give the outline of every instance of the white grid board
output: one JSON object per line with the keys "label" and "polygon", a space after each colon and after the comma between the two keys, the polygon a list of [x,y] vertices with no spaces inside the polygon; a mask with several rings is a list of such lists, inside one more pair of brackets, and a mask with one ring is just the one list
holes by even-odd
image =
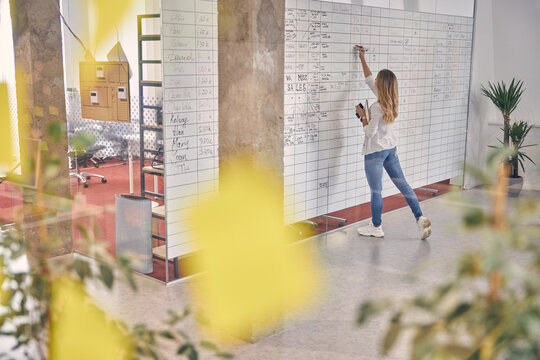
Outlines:
{"label": "white grid board", "polygon": [[[363,157],[361,151],[364,138],[361,124],[354,114],[354,107],[359,102],[369,98],[371,105],[377,100],[365,84],[359,58],[353,48],[356,43],[367,47],[366,59],[374,75],[381,69],[388,68],[395,72],[399,82],[400,100],[399,115],[394,128],[398,142],[398,153],[405,176],[413,188],[462,175],[462,164],[464,160],[472,41],[473,18],[310,0],[287,0],[285,20],[285,79],[284,100],[285,104],[284,147],[285,216],[287,223],[305,220],[370,201],[370,192],[365,177]],[[385,173],[383,180],[383,197],[399,192]]]}
{"label": "white grid board", "polygon": [[162,0],[163,88],[165,151],[165,184],[168,258],[174,258],[194,251],[187,223],[188,210],[195,205],[200,197],[217,189],[218,183],[218,85],[217,0]]}

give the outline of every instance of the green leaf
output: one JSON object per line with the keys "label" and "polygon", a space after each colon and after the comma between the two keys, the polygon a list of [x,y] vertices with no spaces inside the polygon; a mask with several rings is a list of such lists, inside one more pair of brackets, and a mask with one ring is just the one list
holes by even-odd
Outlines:
{"label": "green leaf", "polygon": [[129,271],[125,273],[125,276],[131,289],[136,292],[138,288],[132,271]]}
{"label": "green leaf", "polygon": [[486,89],[482,84],[481,89],[482,94],[490,99],[497,108],[505,115],[509,116],[514,111],[521,100],[524,91],[523,86],[523,82],[514,78],[511,82],[509,87],[507,89],[506,83],[502,81],[496,84],[491,84],[489,81]]}
{"label": "green leaf", "polygon": [[177,353],[178,355],[182,355],[187,354],[187,353],[192,346],[190,343],[187,343],[178,348]]}
{"label": "green leaf", "polygon": [[80,259],[76,258],[73,262],[73,266],[76,272],[80,279],[84,281],[85,277],[90,276],[91,276],[91,269],[88,263],[89,262],[84,261]]}
{"label": "green leaf", "polygon": [[372,317],[376,315],[382,310],[380,305],[375,304],[374,302],[368,301],[364,303],[361,306],[357,319],[357,323],[360,325],[366,322],[367,321]]}
{"label": "green leaf", "polygon": [[165,323],[170,326],[173,326],[177,324],[177,323],[181,321],[181,317],[174,311],[169,309],[167,312],[169,316],[169,318]]}
{"label": "green leaf", "polygon": [[186,343],[178,349],[177,354],[179,355],[183,355],[187,356],[189,360],[197,360],[198,358],[198,354],[196,350],[192,344],[190,343]]}
{"label": "green leaf", "polygon": [[60,122],[54,122],[48,125],[47,131],[49,136],[52,140],[54,143],[58,143],[64,138],[65,134],[65,126]]}
{"label": "green leaf", "polygon": [[205,348],[212,351],[219,351],[219,350],[218,346],[211,342],[202,340],[200,343],[201,347]]}
{"label": "green leaf", "polygon": [[412,342],[411,354],[410,359],[423,359],[432,351],[433,347],[433,337],[434,339],[433,325],[423,325],[418,328]]}
{"label": "green leaf", "polygon": [[114,274],[112,269],[109,265],[105,264],[100,264],[99,267],[100,272],[101,276],[100,277],[103,282],[107,287],[107,288],[111,289],[114,282]]}
{"label": "green leaf", "polygon": [[489,218],[485,215],[483,210],[479,208],[473,208],[471,209],[467,209],[466,212],[463,217],[463,222],[466,227],[472,228],[480,226],[486,223],[487,222],[489,222]]}
{"label": "green leaf", "polygon": [[402,329],[401,323],[398,321],[392,321],[383,339],[382,348],[382,354],[387,355],[394,345]]}
{"label": "green leaf", "polygon": [[217,355],[215,356],[225,359],[233,359],[234,357],[234,355],[230,353],[220,352],[215,354]]}
{"label": "green leaf", "polygon": [[162,337],[167,339],[174,340],[175,338],[175,336],[169,331],[166,330],[158,332],[158,335]]}
{"label": "green leaf", "polygon": [[79,232],[83,237],[83,239],[87,240],[91,239],[90,238],[89,230],[83,225],[79,223],[78,225],[77,223],[77,229]]}
{"label": "green leaf", "polygon": [[482,257],[477,253],[468,253],[463,255],[459,261],[458,272],[459,275],[469,277],[476,276],[481,273],[483,268]]}
{"label": "green leaf", "polygon": [[88,132],[78,132],[71,137],[70,140],[74,150],[73,151],[76,156],[80,156],[85,154],[86,150],[95,143],[97,139],[96,136]]}
{"label": "green leaf", "polygon": [[467,303],[460,303],[447,317],[448,322],[451,322],[457,318],[464,314],[472,308],[471,304]]}
{"label": "green leaf", "polygon": [[151,357],[155,360],[160,360],[159,356],[155,350],[151,349],[148,350]]}
{"label": "green leaf", "polygon": [[456,357],[460,359],[467,359],[472,355],[473,351],[473,350],[465,346],[457,344],[450,344],[445,346],[445,351],[450,355],[454,357]]}
{"label": "green leaf", "polygon": [[183,338],[185,339],[183,340],[189,341],[189,337],[185,332],[181,330],[177,330],[177,334],[181,336]]}
{"label": "green leaf", "polygon": [[196,350],[194,348],[188,355],[189,360],[198,360],[198,354]]}

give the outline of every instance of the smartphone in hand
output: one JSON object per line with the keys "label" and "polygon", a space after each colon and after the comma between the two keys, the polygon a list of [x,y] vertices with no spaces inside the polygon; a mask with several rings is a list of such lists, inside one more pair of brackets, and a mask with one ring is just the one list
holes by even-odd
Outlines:
{"label": "smartphone in hand", "polygon": [[[360,119],[361,118],[359,114],[355,112],[356,117]],[[363,109],[364,109],[364,105],[363,107],[362,103],[357,104]]]}

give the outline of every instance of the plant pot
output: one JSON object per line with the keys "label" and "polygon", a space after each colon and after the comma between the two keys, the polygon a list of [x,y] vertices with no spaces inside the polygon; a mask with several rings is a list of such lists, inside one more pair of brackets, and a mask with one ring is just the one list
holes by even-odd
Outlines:
{"label": "plant pot", "polygon": [[524,180],[521,176],[517,176],[519,177],[509,177],[508,180],[508,196],[511,197],[518,197],[522,189]]}

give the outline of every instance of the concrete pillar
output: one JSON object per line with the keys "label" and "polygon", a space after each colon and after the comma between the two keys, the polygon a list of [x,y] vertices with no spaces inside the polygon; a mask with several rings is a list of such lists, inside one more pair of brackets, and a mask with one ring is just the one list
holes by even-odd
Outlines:
{"label": "concrete pillar", "polygon": [[[43,141],[42,166],[49,166],[57,162],[58,171],[49,178],[41,171],[41,185],[37,192],[65,199],[70,198],[69,171],[67,156],[67,137],[64,129],[60,139],[53,139],[47,134],[50,124],[59,123],[65,130],[66,126],[66,117],[62,49],[61,23],[59,15],[58,0],[45,1],[27,0],[10,0],[14,44],[19,127],[19,136],[21,144],[21,161],[23,173],[30,171],[28,166],[30,152],[26,138],[38,138]],[[71,220],[50,224],[46,229],[32,228],[25,232],[30,258],[35,257],[39,251],[46,251],[49,256],[72,253],[72,237]],[[25,198],[28,202],[24,205],[25,225],[37,221],[35,205],[41,196],[30,190],[25,190]],[[52,200],[46,207],[47,212],[55,212],[51,208],[56,201]]]}
{"label": "concrete pillar", "polygon": [[[283,148],[284,110],[283,100],[284,92],[284,34],[285,0],[218,0],[219,98],[219,150],[220,174],[228,170],[227,165],[238,155],[249,156],[254,164],[270,170],[283,189]],[[255,320],[252,325],[251,334],[243,334],[239,337],[252,342],[274,333],[280,329],[281,316],[277,315],[278,319],[269,327]]]}
{"label": "concrete pillar", "polygon": [[218,0],[219,78],[219,149],[220,169],[226,168],[227,163],[238,154],[251,154],[255,162],[270,166],[278,181],[283,182],[283,110],[284,34],[284,23],[285,5],[284,0]]}

